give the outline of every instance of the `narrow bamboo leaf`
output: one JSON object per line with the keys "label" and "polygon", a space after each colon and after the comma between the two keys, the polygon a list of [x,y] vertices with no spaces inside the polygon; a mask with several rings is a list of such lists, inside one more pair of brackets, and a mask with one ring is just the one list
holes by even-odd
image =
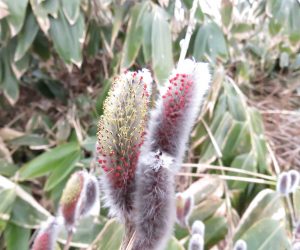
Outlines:
{"label": "narrow bamboo leaf", "polygon": [[9,250],[17,250],[15,249],[22,250],[27,250],[29,249],[29,245],[30,237],[31,233],[29,229],[24,228],[13,224],[8,224],[6,228],[4,236],[6,244],[6,249]]}
{"label": "narrow bamboo leaf", "polygon": [[151,42],[152,58],[152,63],[155,76],[159,83],[162,84],[166,81],[170,73],[173,68],[173,62],[172,43],[170,27],[165,17],[161,12],[160,9],[155,9],[153,21],[152,26]]}
{"label": "narrow bamboo leaf", "polygon": [[146,5],[144,4],[136,4],[133,8],[131,14],[131,18],[130,18],[127,30],[126,35],[121,62],[121,68],[127,69],[128,68],[132,65],[134,61],[137,56],[139,50],[142,43],[142,17],[144,13]]}
{"label": "narrow bamboo leaf", "polygon": [[106,249],[119,249],[121,245],[124,229],[122,225],[115,220],[113,219],[107,222],[102,230],[90,247],[90,249],[95,249],[99,250]]}
{"label": "narrow bamboo leaf", "polygon": [[65,164],[64,159],[72,155],[80,150],[79,145],[76,143],[71,142],[73,143],[68,143],[57,147],[48,152],[46,152],[39,156],[35,158],[31,161],[23,166],[20,170],[19,177],[23,180],[35,178],[41,176],[42,176],[57,168],[60,168],[65,166]]}
{"label": "narrow bamboo leaf", "polygon": [[18,36],[18,41],[16,51],[14,57],[14,61],[17,61],[21,59],[25,54],[28,50],[35,38],[39,28],[35,18],[33,14],[31,12],[27,17],[25,21],[25,23],[19,35]]}
{"label": "narrow bamboo leaf", "polygon": [[80,13],[80,0],[75,0],[71,1],[62,1],[62,6],[63,12],[68,21],[70,25],[74,25],[78,18]]}
{"label": "narrow bamboo leaf", "polygon": [[82,62],[82,53],[81,51],[84,40],[85,32],[85,28],[84,17],[82,13],[80,13],[79,17],[74,25],[70,25],[61,10],[58,14],[58,18],[55,19],[51,19],[51,23],[50,32],[52,39],[53,39],[54,47],[60,56],[67,65],[71,65],[73,63],[80,67]]}
{"label": "narrow bamboo leaf", "polygon": [[151,58],[151,46],[152,28],[153,20],[154,16],[153,11],[149,10],[147,10],[144,15],[143,18],[143,33],[142,46],[145,62],[149,62]]}
{"label": "narrow bamboo leaf", "polygon": [[27,135],[21,136],[9,141],[8,143],[12,145],[25,146],[37,146],[48,145],[49,143],[49,141],[45,138],[41,136],[34,134],[31,134]]}
{"label": "narrow bamboo leaf", "polygon": [[172,237],[169,241],[166,247],[166,250],[183,250],[185,249],[175,237]]}
{"label": "narrow bamboo leaf", "polygon": [[74,168],[76,163],[79,161],[80,157],[80,151],[77,151],[65,157],[62,161],[59,167],[55,168],[47,180],[44,189],[46,190],[44,191],[49,191],[52,189],[62,181],[64,180],[64,178],[70,174]]}
{"label": "narrow bamboo leaf", "polygon": [[228,133],[229,133],[223,150],[223,157],[224,161],[229,162],[231,162],[235,156],[245,153],[250,152],[251,148],[252,150],[251,137],[248,123],[236,122],[235,121],[231,129]]}
{"label": "narrow bamboo leaf", "polygon": [[122,25],[124,16],[125,8],[124,6],[116,6],[115,9],[113,24],[111,38],[110,47],[112,48],[114,44],[116,38]]}
{"label": "narrow bamboo leaf", "polygon": [[270,249],[274,250],[291,249],[285,229],[284,224],[270,218],[266,218],[255,222],[251,228],[245,232],[241,238],[247,243],[247,249],[266,250],[270,250]]}
{"label": "narrow bamboo leaf", "polygon": [[[106,218],[100,221],[91,216],[80,219],[77,226],[76,225],[76,230],[72,237],[71,246],[76,247],[85,248],[89,247],[99,234],[105,225],[106,221],[107,222]],[[59,236],[59,241],[65,241],[67,238],[67,234],[66,230],[61,230]]]}
{"label": "narrow bamboo leaf", "polygon": [[220,217],[216,216],[211,218],[206,221],[205,222],[205,247],[206,249],[210,249],[210,248],[221,240],[226,236],[227,232],[227,225],[226,218],[224,217]]}
{"label": "narrow bamboo leaf", "polygon": [[0,208],[0,220],[7,221],[10,219],[10,215],[13,205],[14,202],[16,198],[16,193],[14,189],[13,188],[9,189],[8,188],[4,189],[0,188],[0,201],[1,199]]}
{"label": "narrow bamboo leaf", "polygon": [[293,201],[296,217],[296,218],[300,218],[300,190],[298,189],[294,192],[293,197]]}
{"label": "narrow bamboo leaf", "polygon": [[231,0],[222,0],[221,11],[222,22],[225,27],[228,27],[231,21],[233,7],[232,2]]}
{"label": "narrow bamboo leaf", "polygon": [[8,8],[9,14],[7,17],[7,20],[11,31],[12,37],[19,33],[23,25],[26,13],[27,3],[28,5],[28,0],[15,0],[13,1],[7,0],[5,1]]}
{"label": "narrow bamboo leaf", "polygon": [[[246,170],[254,173],[257,172],[257,160],[254,154],[253,153],[249,153],[247,154],[243,154],[236,156],[231,164],[231,167]],[[228,181],[230,188],[235,189],[243,189],[248,185],[246,182],[234,181]],[[233,173],[232,175],[240,176],[244,176],[241,174],[237,174]]]}
{"label": "narrow bamboo leaf", "polygon": [[50,26],[49,14],[50,15],[56,18],[58,14],[59,4],[59,0],[44,1],[34,0],[30,0],[30,3],[34,14],[40,27],[45,34],[49,34],[48,33]]}
{"label": "narrow bamboo leaf", "polygon": [[204,59],[208,55],[212,60],[216,60],[217,57],[220,57],[226,60],[227,60],[228,56],[227,45],[222,31],[218,26],[217,24],[213,22],[209,22],[201,26],[197,33],[195,40],[193,54],[196,59],[200,61]]}
{"label": "narrow bamboo leaf", "polygon": [[257,222],[263,219],[267,218],[271,218],[277,221],[277,225],[286,217],[285,210],[279,195],[275,191],[268,189],[264,189],[254,198],[243,215],[237,227],[236,232],[234,236],[234,241],[240,239],[245,232]]}
{"label": "narrow bamboo leaf", "polygon": [[192,226],[193,222],[197,220],[205,221],[207,219],[214,214],[219,207],[223,204],[223,200],[217,197],[214,197],[210,198],[210,197],[206,199],[193,208],[193,210],[188,220],[189,221],[189,225]]}

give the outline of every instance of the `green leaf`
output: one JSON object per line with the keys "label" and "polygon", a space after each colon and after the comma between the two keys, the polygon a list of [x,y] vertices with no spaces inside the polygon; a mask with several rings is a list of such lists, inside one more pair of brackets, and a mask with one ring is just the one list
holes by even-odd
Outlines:
{"label": "green leaf", "polygon": [[15,0],[13,1],[9,0],[5,0],[6,4],[8,8],[9,14],[7,17],[7,20],[11,31],[12,37],[19,33],[23,25],[26,13],[27,3],[28,5],[28,0]]}
{"label": "green leaf", "polygon": [[173,64],[172,43],[170,27],[165,17],[166,16],[161,13],[160,9],[156,8],[154,14],[152,26],[151,44],[152,52],[152,63],[155,76],[159,83],[162,84],[165,82],[173,68]]}
{"label": "green leaf", "polygon": [[[18,195],[13,205],[10,222],[11,222],[19,226],[26,228],[36,228],[40,227],[41,223],[45,222],[47,219],[49,215],[44,213],[44,212],[45,211],[40,209],[40,205],[36,203],[29,203],[25,198]],[[27,196],[30,196],[31,199],[34,199],[28,194],[27,192]]]}
{"label": "green leaf", "polygon": [[18,34],[18,39],[17,46],[14,57],[14,61],[17,61],[21,59],[25,54],[28,50],[35,38],[39,28],[34,16],[31,12],[27,17],[25,21],[25,23],[19,35]]}
{"label": "green leaf", "polygon": [[54,46],[59,55],[68,66],[73,63],[79,67],[82,62],[82,55],[81,51],[84,40],[85,32],[85,28],[84,17],[82,13],[80,13],[79,17],[74,25],[70,25],[62,12],[60,10],[57,19],[51,18],[50,34],[53,40]]}
{"label": "green leaf", "polygon": [[111,86],[111,82],[107,80],[104,80],[104,84],[102,88],[101,94],[99,96],[96,101],[96,111],[99,117],[100,116],[103,114],[103,108],[104,102],[106,98]]}
{"label": "green leaf", "polygon": [[226,60],[227,60],[228,56],[227,45],[222,31],[218,26],[217,24],[213,22],[209,22],[201,26],[197,33],[195,40],[193,54],[195,58],[196,59],[200,61],[204,59],[207,55],[208,56],[214,61],[215,61],[217,57],[220,57]]}
{"label": "green leaf", "polygon": [[154,18],[153,11],[146,11],[144,14],[142,22],[143,22],[143,33],[142,46],[145,62],[149,62],[151,58],[151,46],[152,28],[153,20]]}
{"label": "green leaf", "polygon": [[228,27],[231,21],[233,7],[232,2],[231,0],[222,0],[221,10],[222,24],[226,27]]}
{"label": "green leaf", "polygon": [[[234,122],[233,123],[232,116],[227,112],[225,112],[222,116],[218,117],[214,117],[214,120],[211,126],[211,129],[214,137],[220,149],[222,149],[225,145],[228,134]],[[207,139],[207,143],[203,145],[203,153],[201,153],[201,159],[200,157],[201,162],[212,162],[216,157],[217,156],[215,148],[209,139],[208,141]]]}
{"label": "green leaf", "polygon": [[90,247],[93,249],[101,250],[104,249],[119,249],[121,244],[124,231],[124,230],[123,226],[114,219],[110,219],[106,224]]}
{"label": "green leaf", "polygon": [[0,81],[0,86],[3,90],[5,96],[11,105],[15,104],[19,97],[19,87],[17,79],[14,73],[13,72],[11,63],[12,59],[12,56],[14,52],[15,44],[15,40],[12,40],[6,47],[2,47],[0,50]]}
{"label": "green leaf", "polygon": [[14,189],[12,188],[0,188],[0,201],[1,199],[0,208],[0,220],[8,221],[10,219],[10,215],[13,205],[14,202],[16,198],[16,193]]}
{"label": "green leaf", "polygon": [[229,162],[236,156],[250,151],[252,147],[251,142],[251,138],[249,129],[249,125],[246,123],[239,122],[235,122],[228,133],[228,135],[223,151],[223,157],[225,161],[229,161]]}
{"label": "green leaf", "polygon": [[175,237],[172,237],[169,241],[167,245],[165,250],[184,250],[184,248],[180,243]]}
{"label": "green leaf", "polygon": [[27,163],[20,169],[19,176],[22,180],[30,179],[45,175],[46,174],[57,169],[66,167],[66,163],[64,160],[68,158],[72,155],[79,151],[80,151],[79,145],[74,142],[70,142],[72,143],[67,143],[59,146],[35,158],[31,162]]}
{"label": "green leaf", "polygon": [[266,250],[270,250],[270,249],[274,250],[291,249],[289,244],[287,235],[285,231],[284,225],[275,220],[269,218],[265,218],[256,222],[250,229],[245,232],[241,238],[247,243],[247,249]]}
{"label": "green leaf", "polygon": [[[104,219],[101,218],[101,221],[97,220],[92,216],[91,216],[80,219],[77,226],[76,225],[76,230],[72,237],[71,246],[81,248],[85,248],[89,247],[91,243],[95,240],[98,234],[100,233],[104,226],[107,221],[106,218]],[[59,236],[59,241],[65,241],[67,238],[67,231],[65,230],[61,230]]]}
{"label": "green leaf", "polygon": [[29,248],[30,235],[30,230],[21,227],[13,224],[8,224],[8,225],[6,228],[4,236],[5,237],[6,247],[7,250],[17,250],[15,249],[22,250],[28,250]]}
{"label": "green leaf", "polygon": [[224,239],[227,233],[227,224],[226,219],[225,217],[221,217],[217,216],[211,218],[206,221],[205,222],[205,249],[210,249],[210,248],[221,240]]}
{"label": "green leaf", "polygon": [[[257,167],[256,169],[257,164],[257,161],[255,155],[252,153],[247,153],[249,154],[244,154],[236,156],[230,166],[234,168],[236,168],[249,171],[254,173],[257,172]],[[229,184],[230,188],[235,189],[244,189],[248,184],[249,183],[237,181],[229,181]],[[238,176],[245,176],[241,174],[236,174],[234,173],[231,175]]]}
{"label": "green leaf", "polygon": [[233,25],[231,31],[233,33],[240,33],[251,32],[249,31],[253,30],[253,25],[248,23],[237,23]]}
{"label": "green leaf", "polygon": [[50,28],[50,24],[49,15],[53,17],[57,18],[59,7],[59,0],[43,1],[42,2],[38,0],[30,0],[31,6],[34,14],[41,29],[44,33],[48,35],[48,32]]}
{"label": "green leaf", "polygon": [[112,31],[111,38],[110,47],[112,48],[122,25],[124,17],[125,10],[124,6],[122,6],[116,5],[114,11],[115,11],[114,16]]}
{"label": "green leaf", "polygon": [[80,12],[80,0],[73,0],[71,1],[62,1],[62,6],[63,12],[68,21],[70,25],[74,25],[76,22],[79,16]]}
{"label": "green leaf", "polygon": [[278,225],[281,221],[285,219],[284,205],[283,207],[282,201],[280,197],[277,193],[272,190],[268,189],[264,189],[254,198],[243,215],[237,227],[236,232],[234,236],[234,241],[240,239],[248,229],[252,227],[255,223],[263,219],[268,218],[272,218],[275,220],[275,217]]}
{"label": "green leaf", "polygon": [[139,50],[142,43],[142,27],[141,23],[144,12],[146,9],[146,4],[137,4],[132,8],[131,17],[128,26],[126,34],[126,38],[124,44],[122,57],[121,62],[121,68],[125,68],[126,69],[130,67],[133,63],[135,59],[137,56]]}
{"label": "green leaf", "polygon": [[46,190],[44,191],[49,191],[52,189],[62,181],[71,173],[74,168],[76,163],[79,161],[80,157],[80,151],[78,151],[71,154],[64,158],[59,166],[60,167],[55,168],[47,180],[44,189]]}
{"label": "green leaf", "polygon": [[10,213],[10,217],[5,218],[10,220],[10,222],[25,228],[36,228],[50,216],[50,213],[46,210],[28,193],[18,185],[6,178],[0,175],[0,190],[12,190],[7,193],[4,200],[9,201],[9,202],[3,204],[3,206],[1,209],[7,213]]}
{"label": "green leaf", "polygon": [[296,218],[300,218],[300,192],[299,187],[293,194],[293,201],[295,212]]}
{"label": "green leaf", "polygon": [[28,134],[30,135],[26,135],[18,137],[12,140],[8,141],[8,143],[12,145],[25,146],[44,146],[49,144],[49,141],[45,138],[39,135],[33,134]]}
{"label": "green leaf", "polygon": [[198,204],[209,197],[213,197],[214,193],[219,193],[219,195],[222,195],[222,192],[220,192],[220,187],[222,187],[222,182],[218,177],[208,176],[208,177],[201,178],[203,179],[197,181],[190,185],[188,189],[184,191],[186,197],[192,196],[193,197],[194,205]]}
{"label": "green leaf", "polygon": [[219,199],[221,198],[213,197],[209,197],[194,207],[191,214],[188,219],[190,227],[192,225],[194,221],[199,220],[204,221],[214,214],[219,207],[223,204],[223,200]]}

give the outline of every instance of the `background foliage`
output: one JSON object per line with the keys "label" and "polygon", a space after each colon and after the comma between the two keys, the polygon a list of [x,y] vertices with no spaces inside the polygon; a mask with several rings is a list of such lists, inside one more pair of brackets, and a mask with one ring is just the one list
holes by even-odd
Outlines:
{"label": "background foliage", "polygon": [[[72,1],[52,0],[0,0],[0,144],[0,249],[28,249],[32,233],[51,213],[55,214],[62,190],[70,174],[80,168],[95,167],[94,150],[97,119],[102,111],[103,102],[113,77],[124,69],[146,67],[152,70],[158,85],[162,85],[179,58],[181,38],[185,37],[192,0],[182,0],[183,16],[176,14],[175,1],[162,0],[158,1],[77,0]],[[300,130],[299,124],[300,15],[300,3],[295,0],[263,0],[257,1],[223,0],[219,1],[201,1],[196,10],[194,31],[188,51],[188,56],[211,64],[213,75],[213,85],[207,101],[203,108],[203,117],[195,126],[186,160],[177,182],[177,191],[185,192],[192,183],[197,186],[194,208],[189,219],[190,224],[200,218],[206,225],[205,243],[207,248],[224,249],[240,238],[248,242],[248,249],[290,249],[293,239],[293,232],[287,202],[274,191],[277,176],[282,170],[292,168],[300,170],[299,152]],[[72,242],[74,248],[118,249],[123,229],[121,225],[106,216],[107,211],[102,208],[100,215],[82,220]],[[177,225],[173,237],[170,241],[168,249],[185,249],[189,240],[189,231]],[[297,219],[300,214],[300,192],[298,189],[291,198]],[[64,242],[65,235],[63,231],[60,236],[60,243]]]}

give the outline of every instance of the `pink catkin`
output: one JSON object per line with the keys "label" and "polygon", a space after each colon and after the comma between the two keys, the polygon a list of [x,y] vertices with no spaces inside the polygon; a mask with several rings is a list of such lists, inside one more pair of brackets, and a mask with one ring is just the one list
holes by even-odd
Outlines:
{"label": "pink catkin", "polygon": [[55,244],[57,236],[57,226],[58,226],[54,218],[52,220],[47,222],[40,230],[35,239],[33,245],[31,249],[34,250],[54,250],[55,248]]}

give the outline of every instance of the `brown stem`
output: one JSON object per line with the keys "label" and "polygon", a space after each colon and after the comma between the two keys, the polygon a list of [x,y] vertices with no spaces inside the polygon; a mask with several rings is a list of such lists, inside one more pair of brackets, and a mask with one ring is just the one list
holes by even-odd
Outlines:
{"label": "brown stem", "polygon": [[71,241],[73,236],[73,231],[71,230],[72,231],[68,231],[68,235],[66,243],[63,250],[69,250]]}
{"label": "brown stem", "polygon": [[119,250],[128,250],[128,246],[134,234],[135,230],[134,223],[128,218],[126,218],[125,221],[124,226],[125,224],[125,233],[122,242],[121,249]]}

